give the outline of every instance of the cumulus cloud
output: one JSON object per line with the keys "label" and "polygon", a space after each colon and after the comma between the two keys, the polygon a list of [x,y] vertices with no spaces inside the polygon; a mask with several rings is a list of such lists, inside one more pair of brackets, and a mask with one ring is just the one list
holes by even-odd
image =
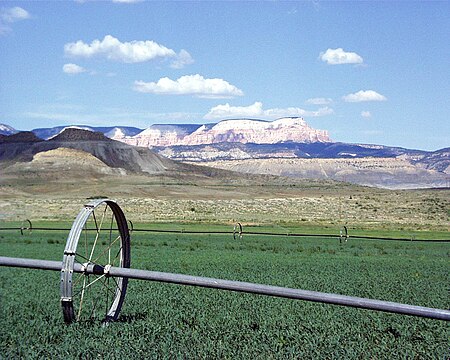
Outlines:
{"label": "cumulus cloud", "polygon": [[361,90],[355,93],[343,96],[343,100],[346,102],[359,102],[378,101],[386,101],[387,99],[385,96],[380,94],[375,91],[371,90]]}
{"label": "cumulus cloud", "polygon": [[370,111],[362,111],[361,114],[362,117],[366,118],[370,118],[371,116],[371,115]]}
{"label": "cumulus cloud", "polygon": [[6,8],[0,9],[0,35],[10,32],[11,30],[10,24],[23,20],[31,18],[31,15],[24,9],[20,7],[15,7],[11,8]]}
{"label": "cumulus cloud", "polygon": [[319,58],[323,61],[330,65],[347,64],[359,64],[363,63],[363,58],[355,52],[347,52],[340,48],[335,49],[327,49],[324,53],[320,53]]}
{"label": "cumulus cloud", "polygon": [[81,73],[86,72],[86,69],[76,64],[70,63],[66,64],[64,64],[63,68],[63,72],[67,74],[77,74]]}
{"label": "cumulus cloud", "polygon": [[249,106],[232,106],[228,103],[216,106],[211,109],[204,117],[204,119],[221,119],[233,117],[245,117],[243,118],[262,116],[264,112],[262,106],[264,105],[260,102],[256,102]]}
{"label": "cumulus cloud", "polygon": [[306,103],[314,105],[327,105],[332,103],[334,101],[330,98],[311,98],[307,100]]}
{"label": "cumulus cloud", "polygon": [[195,75],[186,75],[174,80],[167,77],[162,78],[155,82],[134,81],[134,90],[139,92],[156,94],[161,95],[192,95],[203,98],[230,98],[244,95],[243,91],[239,89],[235,86],[220,78],[206,79],[198,74]]}
{"label": "cumulus cloud", "polygon": [[315,117],[328,115],[333,113],[333,109],[327,107],[321,108],[315,111],[310,111],[295,107],[281,108],[263,109],[263,105],[260,101],[248,106],[232,106],[227,103],[213,107],[204,117],[204,119],[212,120],[213,119],[236,118],[242,117],[247,118],[258,117],[274,119],[284,117]]}
{"label": "cumulus cloud", "polygon": [[93,40],[90,44],[80,41],[65,44],[64,51],[67,56],[72,57],[90,58],[95,56],[104,57],[109,60],[127,63],[136,63],[149,61],[158,58],[173,58],[178,59],[179,57],[186,59],[189,55],[186,50],[177,55],[175,51],[157,43],[151,40],[141,41],[122,42],[116,38],[110,35],[106,35],[103,40]]}

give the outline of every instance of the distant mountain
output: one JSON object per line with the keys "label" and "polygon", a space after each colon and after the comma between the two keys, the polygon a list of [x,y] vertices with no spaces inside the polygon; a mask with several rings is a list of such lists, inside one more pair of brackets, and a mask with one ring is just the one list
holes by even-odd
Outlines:
{"label": "distant mountain", "polygon": [[[202,145],[181,145],[166,147],[136,147],[108,138],[103,133],[71,127],[64,129],[61,133],[48,140],[42,140],[32,132],[22,132],[8,136],[0,135],[0,161],[4,163],[32,162],[36,154],[57,149],[72,149],[84,152],[93,156],[109,167],[133,173],[162,174],[173,174],[185,177],[194,176],[197,180],[201,177],[218,177],[223,180],[251,176],[250,174],[273,175],[296,179],[329,179],[379,187],[400,188],[448,187],[449,182],[450,148],[431,152],[376,145],[352,144],[324,142],[306,143],[287,142],[274,144],[232,143],[226,142]],[[206,166],[196,166],[179,162],[173,160],[196,162]],[[51,152],[43,158],[48,165],[52,152]],[[70,160],[77,155],[63,152]],[[238,176],[227,171],[231,170],[244,173]],[[85,157],[85,162],[94,166],[94,162]],[[122,131],[115,128],[114,133]]]}
{"label": "distant mountain", "polygon": [[[121,191],[139,193],[141,186],[147,187],[156,184],[189,184],[194,187],[200,184],[215,185],[222,184],[247,184],[260,185],[265,184],[269,181],[273,184],[298,184],[298,181],[274,176],[241,174],[220,169],[177,162],[157,154],[148,148],[132,146],[106,137],[103,133],[73,128],[67,128],[59,134],[48,140],[39,139],[31,132],[23,132],[8,136],[0,135],[0,181],[16,184],[17,179],[21,179],[20,186],[26,184],[40,184],[44,187],[38,191],[45,191],[46,182],[52,183],[53,188],[60,186],[74,191],[72,184],[79,182],[84,183],[106,176],[113,176],[110,180],[114,186],[123,186]],[[97,185],[94,181],[89,188]],[[135,187],[133,181],[138,181]]]}
{"label": "distant mountain", "polygon": [[[225,120],[215,124],[197,125],[153,125],[144,130],[130,127],[114,127],[64,126],[47,129],[36,129],[31,133],[20,133],[10,136],[0,135],[0,158],[23,159],[30,160],[34,154],[21,148],[37,149],[41,151],[54,149],[56,145],[83,150],[97,157],[111,167],[121,167],[130,171],[142,171],[149,172],[160,171],[166,162],[172,160],[202,164],[216,168],[239,170],[241,166],[248,166],[247,173],[282,175],[297,178],[329,178],[341,181],[348,181],[359,184],[399,188],[448,186],[450,169],[450,147],[433,152],[372,144],[352,144],[332,142],[326,131],[312,129],[302,118],[284,118],[273,121],[251,120],[247,119]],[[153,166],[146,167],[147,160],[138,159],[139,156],[149,157],[149,153],[143,154],[144,150],[152,153]],[[327,161],[286,161],[290,159],[296,160],[307,159],[327,159]],[[181,169],[181,163],[171,162],[169,168]],[[12,142],[20,142],[21,146],[5,145]],[[100,143],[94,149],[92,143],[96,141]],[[231,162],[248,161],[244,164],[231,163]],[[317,163],[322,165],[322,170],[316,168]]]}
{"label": "distant mountain", "polygon": [[50,142],[61,142],[68,141],[66,142],[83,141],[110,142],[112,140],[107,137],[101,132],[99,132],[72,127],[68,127],[61,132],[57,135],[53,137],[48,140]]}
{"label": "distant mountain", "polygon": [[[191,145],[200,145],[226,142],[235,143],[247,143],[270,144],[288,142],[312,143],[317,142],[331,142],[327,131],[314,129],[307,124],[304,119],[295,117],[277,119],[273,121],[268,121],[253,119],[244,119],[224,120],[214,124],[155,124],[144,130],[133,127],[97,127],[82,125],[59,126],[50,128],[38,128],[31,131],[38,137],[45,140],[52,138],[67,128],[75,128],[104,133],[107,137],[136,146],[143,146],[147,147],[158,146]],[[5,125],[4,135],[10,135],[14,129]]]}
{"label": "distant mountain", "polygon": [[306,179],[330,179],[364,185],[391,188],[414,188],[447,187],[450,183],[450,153],[449,148],[432,152],[377,145],[336,143],[301,143],[288,142],[275,144],[257,144],[225,143],[191,146],[152,147],[155,151],[162,155],[175,160],[202,164],[206,166],[241,172],[248,174],[267,174]]}
{"label": "distant mountain", "polygon": [[154,147],[152,149],[165,156],[175,160],[197,162],[223,160],[261,159],[270,158],[347,158],[380,157],[391,158],[400,156],[404,156],[407,160],[413,159],[417,161],[423,158],[431,152],[378,145],[337,143],[329,142],[299,143],[297,142],[288,142],[272,144],[236,143],[222,142],[224,143],[186,146]]}
{"label": "distant mountain", "polygon": [[145,172],[150,174],[161,173],[167,170],[177,170],[178,164],[145,148],[134,147],[105,137],[103,133],[73,128],[66,129],[58,135],[46,141],[38,138],[31,132],[24,132],[12,135],[2,139],[0,150],[0,161],[7,162],[30,162],[36,154],[60,148],[64,148],[80,150],[90,154],[94,156],[110,167],[123,169],[133,172]]}
{"label": "distant mountain", "polygon": [[17,133],[18,131],[12,127],[8,125],[4,124],[0,124],[0,135],[9,135]]}
{"label": "distant mountain", "polygon": [[168,146],[183,143],[183,139],[192,134],[203,125],[195,125],[185,124],[175,125],[155,124],[139,133],[134,136],[116,136],[114,139],[136,146],[143,146],[147,147],[158,146]]}
{"label": "distant mountain", "polygon": [[282,118],[274,121],[253,120],[249,119],[223,120],[216,124],[194,125],[155,125],[134,136],[121,138],[117,137],[115,139],[132,145],[149,147],[154,146],[197,145],[213,144],[225,142],[232,143],[247,143],[270,144],[286,142],[292,141],[308,143],[319,142],[331,142],[327,131],[314,129],[307,124],[302,118]]}
{"label": "distant mountain", "polygon": [[364,157],[366,158],[312,158],[308,159],[302,158],[275,158],[213,161],[201,163],[206,166],[240,172],[246,174],[266,174],[282,176],[297,179],[329,179],[367,186],[395,189],[430,188],[441,188],[448,187],[450,183],[450,175],[416,166],[404,159],[392,157],[388,158]]}
{"label": "distant mountain", "polygon": [[450,174],[450,148],[445,148],[432,152],[428,153],[424,156],[418,160],[412,162],[427,169],[435,170],[443,173]]}
{"label": "distant mountain", "polygon": [[33,143],[42,141],[43,140],[39,138],[32,132],[18,132],[10,135],[5,135],[1,137],[0,143]]}
{"label": "distant mountain", "polygon": [[119,132],[123,135],[120,136],[133,136],[143,131],[141,129],[133,127],[95,127],[84,125],[71,125],[69,126],[60,126],[49,128],[38,128],[31,131],[38,137],[45,140],[49,139],[57,135],[63,131],[68,128],[73,128],[87,130],[95,132],[100,132],[104,134],[109,137],[114,138],[108,135],[113,135],[117,132]]}

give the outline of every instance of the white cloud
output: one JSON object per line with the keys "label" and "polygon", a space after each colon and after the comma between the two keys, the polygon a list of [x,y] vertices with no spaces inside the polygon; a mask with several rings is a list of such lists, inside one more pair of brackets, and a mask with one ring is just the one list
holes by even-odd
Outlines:
{"label": "white cloud", "polygon": [[327,105],[332,103],[334,101],[330,98],[311,98],[307,100],[306,103],[316,105]]}
{"label": "white cloud", "polygon": [[19,21],[24,20],[31,18],[31,15],[24,9],[20,7],[15,7],[11,8],[4,8],[0,9],[0,35],[9,33],[12,29],[10,25],[11,24]]}
{"label": "white cloud", "polygon": [[194,61],[190,54],[185,50],[183,48],[179,53],[176,58],[171,64],[170,66],[175,69],[180,69],[187,65],[194,63]]}
{"label": "white cloud", "polygon": [[332,108],[324,107],[314,111],[306,110],[300,108],[294,107],[290,107],[288,108],[277,108],[264,110],[264,115],[269,118],[292,117],[318,117],[332,114],[334,112]]}
{"label": "white cloud", "polygon": [[79,41],[65,44],[64,49],[66,56],[88,58],[96,56],[102,56],[109,60],[127,63],[135,63],[149,61],[158,58],[173,58],[178,56],[175,51],[150,40],[144,41],[140,41],[122,42],[116,38],[110,35],[106,35],[102,41],[97,39],[88,44],[80,40]]}
{"label": "white cloud", "polygon": [[361,114],[362,117],[366,118],[370,118],[371,116],[371,115],[370,111],[362,111]]}
{"label": "white cloud", "polygon": [[20,7],[12,7],[14,8],[10,8],[2,9],[0,12],[0,19],[6,23],[12,23],[23,20],[28,19],[31,17],[29,13],[24,9]]}
{"label": "white cloud", "polygon": [[244,95],[243,91],[239,89],[235,86],[220,78],[206,79],[197,73],[196,75],[186,75],[181,77],[175,81],[167,77],[159,79],[158,82],[153,82],[135,81],[134,86],[134,90],[139,92],[163,95],[192,95],[203,98],[230,98]]}
{"label": "white cloud", "polygon": [[385,96],[380,94],[375,91],[371,90],[361,90],[355,93],[343,96],[343,100],[346,102],[358,102],[377,101],[386,101],[387,99]]}
{"label": "white cloud", "polygon": [[204,117],[204,119],[217,119],[232,118],[245,117],[243,118],[252,117],[263,116],[264,113],[261,102],[255,102],[253,105],[241,107],[242,106],[231,106],[227,103],[222,105],[218,105],[212,108]]}
{"label": "white cloud", "polygon": [[262,102],[255,102],[254,104],[247,106],[232,106],[227,103],[222,105],[218,105],[212,108],[204,117],[204,119],[212,120],[213,119],[237,118],[241,117],[246,118],[256,117],[274,119],[284,117],[315,117],[328,115],[334,113],[333,109],[327,107],[321,108],[315,111],[310,111],[295,107],[266,109],[264,111]]}
{"label": "white cloud", "polygon": [[77,74],[81,73],[86,72],[86,69],[76,64],[70,63],[66,64],[64,64],[63,68],[63,72],[69,74]]}
{"label": "white cloud", "polygon": [[323,61],[330,65],[347,64],[359,64],[363,63],[363,58],[355,52],[347,52],[340,48],[335,49],[327,49],[325,53],[320,53],[319,58]]}

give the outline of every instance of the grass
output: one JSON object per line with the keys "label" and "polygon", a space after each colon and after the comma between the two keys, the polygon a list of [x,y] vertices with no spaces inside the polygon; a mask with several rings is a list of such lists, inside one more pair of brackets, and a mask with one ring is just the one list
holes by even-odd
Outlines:
{"label": "grass", "polygon": [[[359,359],[364,358],[445,358],[448,354],[447,324],[441,321],[328,305],[216,290],[131,280],[120,321],[104,328],[98,323],[79,323],[68,326],[63,323],[59,302],[59,273],[24,269],[0,268],[0,358],[212,358],[248,359],[293,358]],[[404,242],[351,239],[345,244],[339,244],[338,239],[316,238],[268,237],[245,235],[242,240],[233,240],[231,235],[204,235],[141,233],[135,232],[132,237],[132,267],[136,268],[246,281],[386,300],[439,308],[448,308],[448,258],[450,247],[449,243]],[[67,232],[35,232],[21,236],[16,232],[2,231],[0,235],[0,255],[61,260]],[[208,230],[210,226],[165,223],[157,227]],[[230,225],[213,225],[214,229],[232,230]],[[157,225],[141,223],[134,226],[153,228]],[[260,227],[264,231],[274,228]]]}

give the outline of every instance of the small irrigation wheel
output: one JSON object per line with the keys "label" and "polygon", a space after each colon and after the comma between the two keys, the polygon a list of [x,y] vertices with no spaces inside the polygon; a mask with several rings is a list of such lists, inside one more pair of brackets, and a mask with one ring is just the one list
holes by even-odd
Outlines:
{"label": "small irrigation wheel", "polygon": [[[117,319],[123,304],[126,292],[128,280],[127,278],[109,276],[110,266],[130,268],[130,237],[128,225],[123,212],[115,202],[107,199],[99,199],[91,202],[83,207],[73,224],[69,234],[64,252],[61,274],[61,303],[65,322],[70,323],[76,321],[90,321],[101,318],[104,322],[113,321]],[[74,273],[74,265],[81,265],[82,273]]]}
{"label": "small irrigation wheel", "polygon": [[340,230],[340,235],[339,237],[340,243],[345,242],[347,242],[349,236],[348,235],[348,230],[346,226],[342,226]]}

